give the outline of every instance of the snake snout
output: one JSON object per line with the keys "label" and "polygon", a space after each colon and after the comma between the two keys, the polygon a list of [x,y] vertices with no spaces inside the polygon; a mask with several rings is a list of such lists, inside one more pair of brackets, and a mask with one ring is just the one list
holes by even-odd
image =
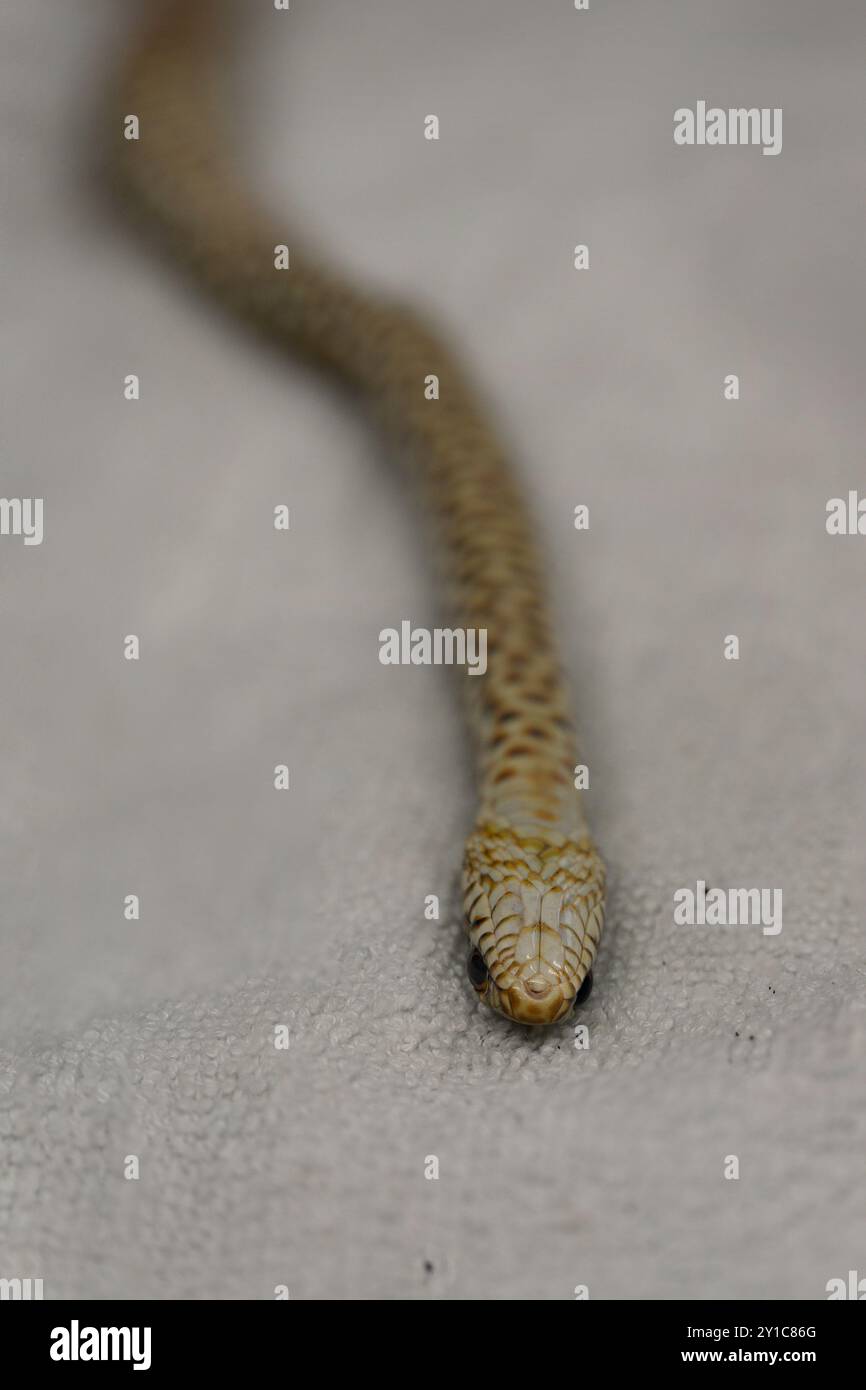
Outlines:
{"label": "snake snout", "polygon": [[507,989],[499,992],[498,1007],[503,1014],[514,1022],[531,1026],[545,1026],[561,1021],[570,1011],[574,996],[560,983],[553,983],[548,977],[538,974],[518,980]]}
{"label": "snake snout", "polygon": [[574,1008],[584,1003],[589,996],[592,986],[592,970],[585,976],[575,996],[574,986],[565,979],[552,980],[548,974],[538,973],[524,977],[505,990],[498,992],[496,1007],[512,1021],[533,1026],[543,1026],[561,1022],[568,1018]]}

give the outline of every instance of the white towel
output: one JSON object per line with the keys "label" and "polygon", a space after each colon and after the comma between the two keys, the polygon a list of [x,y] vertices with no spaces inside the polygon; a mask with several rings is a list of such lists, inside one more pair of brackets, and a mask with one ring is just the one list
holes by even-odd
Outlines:
{"label": "white towel", "polygon": [[[591,781],[591,822],[612,872],[608,923],[580,1050],[571,1025],[533,1037],[480,1009],[467,986],[455,878],[475,802],[456,683],[440,670],[379,666],[378,630],[441,616],[417,516],[401,473],[352,401],[246,335],[131,234],[97,192],[98,101],[133,19],[105,0],[75,14],[17,0],[2,15],[7,274],[3,495],[44,498],[43,544],[0,536],[0,921],[0,1277],[43,1278],[45,1297],[524,1297],[825,1298],[827,1281],[863,1267],[864,1015],[864,539],[826,535],[825,502],[864,483],[862,393],[864,298],[859,169],[864,125],[863,7],[838,3],[829,17],[804,0],[638,7],[407,0],[258,9],[232,62],[228,116],[252,182],[339,262],[433,311],[473,366],[535,502]],[[676,147],[673,111],[698,102],[784,108],[784,150]],[[674,925],[673,893],[697,883],[783,890],[783,931]],[[271,524],[278,503],[292,508],[288,534]],[[439,143],[423,139],[426,115],[440,116]],[[127,374],[140,376],[141,400],[123,399]],[[589,505],[589,531],[573,529],[576,505]],[[739,636],[740,661],[723,659],[726,636]],[[272,786],[278,764],[290,767],[289,791]],[[589,246],[589,269],[573,268],[575,245]],[[123,659],[127,636],[140,638],[140,660]],[[724,377],[734,373],[741,399],[724,400]]]}

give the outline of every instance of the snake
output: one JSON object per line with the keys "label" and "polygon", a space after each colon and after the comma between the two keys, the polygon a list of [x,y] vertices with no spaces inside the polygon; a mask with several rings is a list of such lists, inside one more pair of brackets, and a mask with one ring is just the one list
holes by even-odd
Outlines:
{"label": "snake", "polygon": [[562,1022],[588,997],[605,915],[605,866],[586,824],[569,692],[556,647],[542,559],[543,547],[517,476],[461,361],[442,335],[413,306],[356,285],[327,263],[246,188],[224,124],[226,47],[222,11],[212,0],[167,0],[137,31],[113,78],[106,172],[125,212],[237,318],[348,385],[403,461],[416,490],[452,621],[462,630],[487,633],[487,662],[484,674],[464,672],[465,707],[473,744],[478,809],[464,846],[461,883],[465,928],[469,938],[468,979],[478,999],[514,1023],[536,1026]]}

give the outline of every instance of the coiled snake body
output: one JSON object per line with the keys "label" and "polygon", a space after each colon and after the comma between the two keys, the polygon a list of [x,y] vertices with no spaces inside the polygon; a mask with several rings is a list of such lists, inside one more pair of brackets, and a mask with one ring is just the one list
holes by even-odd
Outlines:
{"label": "coiled snake body", "polygon": [[[405,307],[370,298],[304,254],[282,225],[256,207],[239,181],[219,127],[214,5],[206,0],[174,0],[132,51],[116,90],[120,116],[138,116],[138,139],[122,139],[112,166],[130,206],[164,234],[173,250],[233,311],[358,385],[413,463],[424,503],[432,518],[454,620],[462,627],[488,630],[487,674],[466,680],[467,703],[477,743],[480,807],[465,849],[462,892],[472,950],[468,975],[480,997],[505,1016],[527,1025],[557,1022],[588,992],[604,916],[605,869],[588,833],[573,778],[577,754],[566,691],[558,666],[530,519],[495,435],[477,404],[457,361],[430,329]],[[290,244],[289,270],[275,268],[275,246]],[[432,374],[439,379],[439,399],[428,399],[423,385]]]}

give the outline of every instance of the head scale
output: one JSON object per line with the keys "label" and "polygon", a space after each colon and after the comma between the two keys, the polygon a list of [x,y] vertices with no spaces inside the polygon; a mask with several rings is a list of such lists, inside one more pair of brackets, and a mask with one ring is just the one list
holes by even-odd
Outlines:
{"label": "head scale", "polygon": [[510,826],[480,826],[468,840],[463,877],[464,901],[471,944],[468,976],[478,995],[495,1010],[518,1023],[542,1025],[561,1021],[590,994],[593,964],[604,920],[605,869],[588,835],[575,840],[548,830],[543,837],[520,833]]}

